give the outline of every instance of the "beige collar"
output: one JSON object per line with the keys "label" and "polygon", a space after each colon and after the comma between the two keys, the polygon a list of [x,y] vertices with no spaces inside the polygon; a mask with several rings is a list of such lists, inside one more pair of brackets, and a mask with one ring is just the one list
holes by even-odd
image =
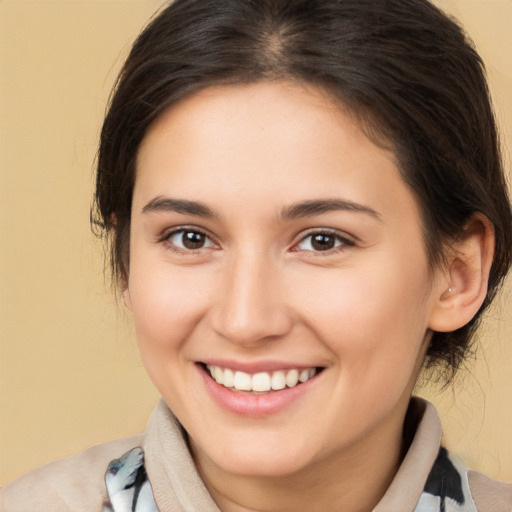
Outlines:
{"label": "beige collar", "polygon": [[[192,460],[182,428],[173,414],[162,399],[152,415],[144,436],[143,448],[145,453],[145,467],[152,486],[155,499],[160,509],[164,511],[171,510],[178,512],[196,512],[201,511],[220,512],[203,483]],[[442,433],[441,423],[433,405],[420,398],[412,398],[409,413],[417,427],[412,443],[390,487],[373,512],[410,512],[414,511],[439,450]]]}

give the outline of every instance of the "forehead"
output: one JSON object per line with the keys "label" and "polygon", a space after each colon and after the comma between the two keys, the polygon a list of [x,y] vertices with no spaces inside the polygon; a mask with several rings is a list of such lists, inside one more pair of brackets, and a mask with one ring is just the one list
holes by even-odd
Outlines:
{"label": "forehead", "polygon": [[264,199],[269,207],[277,201],[290,202],[335,195],[354,201],[372,201],[376,207],[398,193],[410,203],[413,199],[398,170],[393,153],[374,144],[365,134],[354,117],[320,90],[284,82],[214,87],[202,91],[172,106],[152,125],[139,149],[134,202],[143,197],[147,200],[158,195],[179,196],[196,200],[222,202],[243,208],[247,201]]}

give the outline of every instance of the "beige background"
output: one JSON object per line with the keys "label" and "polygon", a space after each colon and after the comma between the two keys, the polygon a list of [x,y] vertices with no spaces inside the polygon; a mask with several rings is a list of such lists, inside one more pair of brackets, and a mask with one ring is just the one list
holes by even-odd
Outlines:
{"label": "beige background", "polygon": [[[140,363],[129,319],[104,282],[101,244],[93,239],[88,224],[96,143],[106,99],[116,73],[135,35],[161,2],[152,0],[40,1],[0,1],[0,407],[0,485],[42,463],[76,452],[94,443],[141,431],[158,397]],[[457,385],[441,394],[434,386],[423,392],[438,404],[444,423],[447,443],[470,463],[496,477],[512,481],[512,287],[509,280],[508,290],[486,324],[478,354],[479,362]],[[439,3],[462,19],[488,65],[492,88],[506,146],[512,149],[512,0],[445,0]]]}

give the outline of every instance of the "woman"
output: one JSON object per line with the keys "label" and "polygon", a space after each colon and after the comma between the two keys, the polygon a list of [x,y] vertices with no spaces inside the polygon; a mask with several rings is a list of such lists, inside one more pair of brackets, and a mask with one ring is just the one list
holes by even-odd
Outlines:
{"label": "woman", "polygon": [[449,380],[465,356],[482,311],[489,305],[511,264],[512,218],[482,63],[458,26],[426,1],[178,0],[159,14],[138,38],[121,74],[102,131],[97,173],[96,222],[111,238],[113,272],[133,317],[142,358],[149,374],[163,398],[143,435],[102,445],[26,476],[2,490],[2,510],[223,510],[464,511],[511,510],[511,488],[470,470],[440,447],[441,428],[433,406],[411,396],[421,370],[438,366]]}

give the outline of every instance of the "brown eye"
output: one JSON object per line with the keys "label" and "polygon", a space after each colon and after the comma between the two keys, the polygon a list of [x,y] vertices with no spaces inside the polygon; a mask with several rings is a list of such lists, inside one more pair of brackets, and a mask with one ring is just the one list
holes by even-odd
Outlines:
{"label": "brown eye", "polygon": [[206,239],[205,235],[201,233],[189,231],[183,233],[182,238],[182,242],[184,247],[188,249],[197,249],[203,247]]}
{"label": "brown eye", "polygon": [[191,251],[214,246],[213,242],[203,233],[199,231],[188,229],[181,229],[170,233],[167,239],[170,243],[180,249]]}
{"label": "brown eye", "polygon": [[354,245],[353,242],[334,233],[326,232],[318,232],[316,233],[312,233],[304,237],[296,246],[297,250],[317,252],[325,252],[346,246],[350,246]]}
{"label": "brown eye", "polygon": [[335,243],[336,241],[334,236],[325,234],[318,234],[312,236],[311,241],[311,245],[315,250],[319,251],[323,251],[331,249],[335,247]]}

